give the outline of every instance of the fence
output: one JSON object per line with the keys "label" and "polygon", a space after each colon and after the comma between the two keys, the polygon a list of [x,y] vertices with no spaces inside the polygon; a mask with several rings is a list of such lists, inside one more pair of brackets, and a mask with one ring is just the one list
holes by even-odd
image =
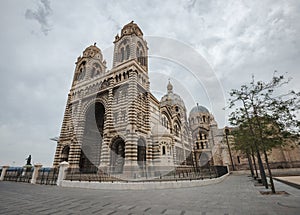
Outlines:
{"label": "fence", "polygon": [[32,179],[33,168],[31,167],[25,167],[27,168],[19,167],[9,167],[6,171],[4,178],[5,181],[10,181],[21,182],[30,183],[31,177]]}
{"label": "fence", "polygon": [[[199,180],[216,178],[226,174],[227,172],[227,167],[223,166],[196,167],[182,166],[181,167],[177,167],[172,171],[167,172],[169,173],[163,173],[160,171],[155,171],[151,173],[143,174],[142,173],[143,177],[136,177],[129,179],[125,177],[121,174],[111,174],[100,171],[90,171],[82,170],[78,168],[70,168],[66,170],[66,180],[75,181],[87,181],[92,182],[90,181],[105,182],[114,182],[118,181],[127,182],[131,181],[140,182],[170,181],[195,180]],[[154,175],[151,177],[149,176]]]}
{"label": "fence", "polygon": [[[193,166],[179,166],[171,171],[167,171],[163,169],[156,169],[148,172],[144,170],[141,172],[123,172],[123,174],[109,173],[104,172],[98,169],[89,168],[85,169],[75,168],[70,168],[66,169],[65,174],[65,180],[76,181],[81,181],[112,182],[122,181],[123,182],[128,182],[132,181],[139,182],[174,181],[191,180],[199,180],[216,178],[221,176],[227,173],[227,168],[223,166],[191,167]],[[41,184],[48,185],[56,185],[58,177],[59,172],[59,168],[55,168],[43,167],[45,168],[36,167],[35,172],[33,167],[8,167],[5,174],[2,176],[4,181],[10,181]],[[126,174],[130,174],[134,177],[126,177]],[[4,171],[2,168],[0,172]]]}
{"label": "fence", "polygon": [[36,183],[39,184],[52,185],[56,185],[56,183],[58,175],[59,169],[57,168],[49,168],[45,167],[47,168],[40,168],[39,171],[38,176],[36,180]]}
{"label": "fence", "polygon": [[95,169],[92,171],[83,170],[79,168],[68,168],[66,171],[66,180],[75,181],[89,181],[108,182],[123,181],[123,180],[117,177],[115,177],[103,172],[95,170]]}

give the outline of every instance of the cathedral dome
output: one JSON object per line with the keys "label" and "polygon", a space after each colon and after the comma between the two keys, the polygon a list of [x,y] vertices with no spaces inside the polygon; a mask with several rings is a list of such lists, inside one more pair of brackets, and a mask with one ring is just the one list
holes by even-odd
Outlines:
{"label": "cathedral dome", "polygon": [[92,45],[86,48],[83,52],[83,57],[92,57],[92,58],[94,57],[100,59],[102,62],[102,57],[103,59],[102,54],[100,48],[97,47],[95,42],[94,45]]}
{"label": "cathedral dome", "polygon": [[167,87],[168,93],[162,97],[160,102],[161,106],[168,105],[172,106],[174,105],[178,105],[185,108],[185,105],[181,97],[177,94],[173,93],[173,87],[171,83],[169,82]]}
{"label": "cathedral dome", "polygon": [[139,27],[136,23],[133,22],[135,21],[131,21],[131,22],[125,25],[121,31],[121,38],[123,35],[127,35],[136,34],[138,36],[143,36],[143,34],[140,28]]}
{"label": "cathedral dome", "polygon": [[208,109],[206,107],[202,106],[201,106],[197,104],[197,106],[193,107],[191,111],[190,110],[190,114],[195,113],[209,113]]}

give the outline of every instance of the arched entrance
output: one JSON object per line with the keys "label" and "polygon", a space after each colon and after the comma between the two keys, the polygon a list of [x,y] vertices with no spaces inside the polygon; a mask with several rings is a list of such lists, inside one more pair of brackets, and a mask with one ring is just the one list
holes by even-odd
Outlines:
{"label": "arched entrance", "polygon": [[96,102],[88,108],[85,118],[85,122],[84,133],[83,133],[80,163],[79,165],[81,170],[87,171],[91,170],[93,171],[99,167],[100,161],[101,149],[103,136],[105,109],[104,105],[100,102]]}
{"label": "arched entrance", "polygon": [[146,144],[144,140],[145,139],[140,138],[138,141],[137,150],[137,158],[138,166],[143,169],[145,169],[146,165]]}
{"label": "arched entrance", "polygon": [[111,172],[114,173],[121,173],[123,172],[123,168],[125,161],[125,141],[120,137],[116,137],[118,138],[114,139],[111,145],[110,160]]}
{"label": "arched entrance", "polygon": [[70,146],[68,145],[64,147],[61,154],[61,162],[65,161],[68,162],[69,153],[70,149]]}

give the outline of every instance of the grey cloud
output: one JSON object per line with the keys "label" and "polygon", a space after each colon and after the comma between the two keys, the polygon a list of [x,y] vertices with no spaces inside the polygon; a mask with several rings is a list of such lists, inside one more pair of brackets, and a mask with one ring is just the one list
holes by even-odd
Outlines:
{"label": "grey cloud", "polygon": [[49,17],[52,13],[52,10],[50,6],[50,1],[48,0],[40,0],[40,1],[37,6],[39,7],[35,10],[27,9],[25,13],[25,18],[27,19],[31,19],[35,20],[40,24],[41,30],[42,31],[44,35],[48,35],[48,33],[51,29],[51,27],[49,23]]}

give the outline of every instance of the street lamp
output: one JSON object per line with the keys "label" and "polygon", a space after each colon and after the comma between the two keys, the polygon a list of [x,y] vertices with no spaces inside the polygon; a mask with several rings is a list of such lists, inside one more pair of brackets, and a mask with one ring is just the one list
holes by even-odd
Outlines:
{"label": "street lamp", "polygon": [[231,151],[228,139],[229,131],[229,130],[226,126],[225,128],[225,132],[226,140],[228,148],[231,161],[232,168],[233,172],[235,170],[232,157]]}
{"label": "street lamp", "polygon": [[59,138],[60,137],[51,137],[53,138],[48,138],[53,141],[58,142]]}

